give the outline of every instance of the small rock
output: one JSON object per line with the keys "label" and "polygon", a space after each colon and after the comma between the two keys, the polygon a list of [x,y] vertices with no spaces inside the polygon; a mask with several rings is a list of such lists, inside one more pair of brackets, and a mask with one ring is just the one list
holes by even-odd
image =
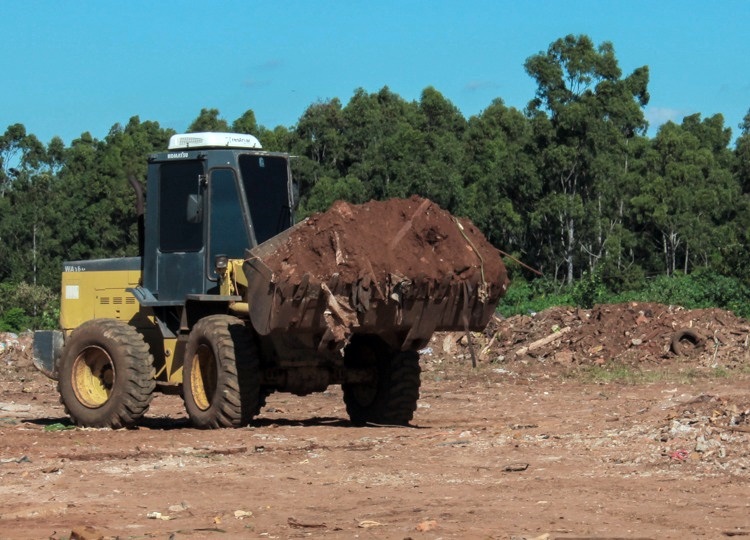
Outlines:
{"label": "small rock", "polygon": [[695,430],[691,426],[682,424],[677,420],[673,420],[670,427],[669,432],[670,437],[674,438],[691,434]]}
{"label": "small rock", "polygon": [[568,349],[557,351],[554,355],[554,361],[561,364],[566,365],[574,363],[574,352]]}
{"label": "small rock", "polygon": [[418,524],[415,528],[418,532],[426,532],[434,530],[437,526],[437,522],[434,520],[427,520]]}
{"label": "small rock", "polygon": [[696,442],[695,451],[700,453],[704,453],[708,451],[709,450],[709,446],[705,439],[705,437],[701,435],[697,438]]}
{"label": "small rock", "polygon": [[105,537],[94,527],[86,525],[88,526],[77,527],[72,530],[70,536],[70,540],[101,540]]}

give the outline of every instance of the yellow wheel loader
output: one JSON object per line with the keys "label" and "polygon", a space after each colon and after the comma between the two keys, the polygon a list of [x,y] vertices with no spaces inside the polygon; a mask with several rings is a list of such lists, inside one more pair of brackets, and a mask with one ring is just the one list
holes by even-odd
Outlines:
{"label": "yellow wheel loader", "polygon": [[[355,283],[341,282],[339,274],[284,285],[263,261],[294,233],[294,191],[288,155],[264,151],[255,136],[229,133],[192,133],[172,136],[167,151],[149,156],[145,203],[138,182],[131,178],[138,200],[140,255],[136,257],[65,262],[62,275],[60,330],[35,332],[33,361],[38,369],[57,381],[61,400],[72,421],[79,426],[119,428],[137,424],[157,391],[182,395],[189,418],[199,428],[241,427],[252,421],[273,391],[305,395],[341,383],[348,414],[353,423],[404,424],[411,422],[419,396],[420,379],[419,352],[436,330],[480,330],[486,325],[506,287],[504,282],[488,296],[479,282],[438,285],[420,283],[419,276],[407,276],[397,294],[378,295]],[[349,299],[357,299],[345,337],[332,331],[331,323]]]}

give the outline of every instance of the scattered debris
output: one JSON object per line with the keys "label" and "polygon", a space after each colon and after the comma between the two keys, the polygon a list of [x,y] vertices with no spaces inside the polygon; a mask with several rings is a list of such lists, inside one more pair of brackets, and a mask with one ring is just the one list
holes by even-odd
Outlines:
{"label": "scattered debris", "polygon": [[[747,363],[750,356],[750,322],[727,311],[713,308],[689,310],[680,307],[649,303],[630,303],[599,305],[590,310],[567,307],[554,307],[533,315],[517,315],[503,319],[493,316],[485,332],[472,334],[472,339],[481,352],[478,360],[493,363],[507,363],[536,361],[565,368],[581,365],[601,365],[612,363],[635,365],[660,365],[670,361],[678,361],[688,356],[700,366],[713,368],[720,367],[731,369]],[[428,360],[435,362],[441,360],[439,350],[443,355],[469,358],[468,344],[462,333],[440,333],[433,337],[433,353]]]}
{"label": "scattered debris", "polygon": [[320,529],[327,528],[327,525],[324,523],[319,523],[301,522],[297,520],[293,517],[289,517],[287,520],[288,525],[293,528],[316,528]]}
{"label": "scattered debris", "polygon": [[32,461],[25,455],[22,456],[17,458],[0,458],[0,464],[9,463],[27,463]]}
{"label": "scattered debris", "polygon": [[689,456],[689,452],[684,449],[680,449],[675,451],[670,454],[670,459],[678,461],[682,461],[686,460]]}
{"label": "scattered debris", "polygon": [[503,469],[504,472],[520,472],[524,471],[528,469],[529,465],[528,463],[513,463],[505,466]]}
{"label": "scattered debris", "polygon": [[163,515],[161,512],[153,511],[154,512],[149,512],[146,517],[149,519],[162,520],[166,521],[174,519],[172,517],[167,515]]}

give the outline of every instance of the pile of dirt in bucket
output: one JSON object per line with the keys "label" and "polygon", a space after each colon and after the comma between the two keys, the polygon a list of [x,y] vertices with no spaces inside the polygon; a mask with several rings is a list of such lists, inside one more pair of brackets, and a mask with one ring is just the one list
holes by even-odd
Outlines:
{"label": "pile of dirt in bucket", "polygon": [[262,260],[273,272],[278,282],[298,284],[306,273],[315,281],[324,282],[337,273],[341,282],[352,283],[366,276],[379,283],[407,278],[415,281],[454,282],[466,281],[489,284],[491,291],[490,296],[501,296],[507,285],[506,270],[498,250],[491,245],[471,221],[454,217],[430,200],[414,196],[409,199],[392,199],[384,201],[373,201],[360,205],[338,201],[326,212],[313,215],[290,231],[286,241]]}
{"label": "pile of dirt in bucket", "polygon": [[410,338],[413,343],[427,339],[433,330],[468,329],[479,330],[484,328],[507,288],[508,278],[500,253],[469,220],[457,218],[429,200],[415,196],[408,199],[393,199],[357,205],[339,201],[324,213],[316,214],[250,251],[245,265],[253,326],[264,336],[274,330],[285,332],[295,327],[319,334],[326,327],[324,338],[343,347],[356,326],[363,332],[390,333],[394,344],[410,328],[418,328]]}

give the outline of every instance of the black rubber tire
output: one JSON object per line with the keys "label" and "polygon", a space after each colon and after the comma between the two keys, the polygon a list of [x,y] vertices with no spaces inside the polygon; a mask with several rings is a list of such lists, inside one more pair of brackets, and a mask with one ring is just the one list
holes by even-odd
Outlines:
{"label": "black rubber tire", "polygon": [[145,413],[150,405],[155,387],[155,376],[152,356],[141,334],[133,327],[121,321],[110,319],[94,319],[84,323],[74,330],[66,341],[61,357],[59,370],[58,389],[64,409],[76,425],[86,427],[118,429],[133,426]]}
{"label": "black rubber tire", "polygon": [[377,375],[376,380],[368,384],[346,384],[342,386],[347,413],[352,423],[356,425],[374,424],[381,425],[408,425],[412,419],[419,399],[420,375],[419,354],[415,351],[393,351],[380,339],[368,336],[365,339],[354,341],[345,350],[345,360],[349,366],[356,367],[375,366]]}
{"label": "black rubber tire", "polygon": [[202,429],[212,429],[230,427],[242,427],[248,424],[259,411],[264,401],[260,386],[259,360],[256,346],[249,331],[240,319],[225,315],[213,315],[201,319],[191,330],[186,348],[183,370],[183,394],[188,415],[194,425]]}
{"label": "black rubber tire", "polygon": [[704,343],[705,338],[700,332],[690,328],[683,328],[674,333],[671,343],[671,350],[678,356],[689,356],[697,350]]}

